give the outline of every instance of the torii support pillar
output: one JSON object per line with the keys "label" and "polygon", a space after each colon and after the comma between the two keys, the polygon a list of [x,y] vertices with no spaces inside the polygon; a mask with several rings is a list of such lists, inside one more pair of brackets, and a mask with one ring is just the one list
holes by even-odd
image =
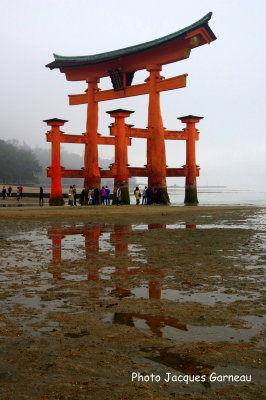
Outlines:
{"label": "torii support pillar", "polygon": [[48,270],[48,271],[53,274],[53,277],[58,279],[62,279],[61,273],[62,271],[62,240],[64,236],[62,232],[62,228],[60,225],[58,228],[50,229],[48,237],[53,240],[52,241],[52,259],[51,266]]}
{"label": "torii support pillar", "polygon": [[186,164],[185,168],[186,170],[185,193],[185,198],[184,203],[187,205],[198,205],[197,190],[196,180],[198,168],[196,164],[196,156],[195,141],[198,140],[198,131],[194,125],[199,122],[203,117],[194,116],[190,115],[188,116],[180,117],[181,122],[186,123],[185,133],[187,133],[186,148]]}
{"label": "torii support pillar", "polygon": [[50,205],[63,205],[64,203],[62,192],[62,177],[60,155],[60,137],[61,135],[60,126],[62,126],[69,121],[60,119],[54,118],[52,119],[45,120],[42,122],[46,122],[48,126],[51,126],[51,130],[47,134],[47,140],[48,138],[48,134],[51,142],[51,165],[50,169],[51,173],[51,190],[49,202]]}
{"label": "torii support pillar", "polygon": [[98,281],[99,279],[99,272],[97,266],[97,257],[99,257],[99,240],[101,233],[101,231],[100,226],[95,226],[90,229],[91,230],[85,230],[84,234],[83,235],[85,239],[85,246],[86,258],[88,262],[89,268],[88,276],[88,280],[93,281]]}
{"label": "torii support pillar", "polygon": [[128,153],[127,149],[128,143],[127,130],[127,126],[125,123],[125,118],[129,117],[134,111],[132,111],[121,109],[106,112],[115,119],[114,126],[113,124],[112,131],[113,135],[116,137],[115,146],[115,162],[113,168],[115,172],[114,183],[115,187],[119,186],[121,190],[122,204],[130,204],[130,200],[128,182],[129,175],[128,168]]}

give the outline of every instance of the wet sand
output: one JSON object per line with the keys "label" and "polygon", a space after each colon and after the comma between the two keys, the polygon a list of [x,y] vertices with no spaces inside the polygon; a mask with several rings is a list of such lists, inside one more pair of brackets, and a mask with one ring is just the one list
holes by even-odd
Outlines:
{"label": "wet sand", "polygon": [[[265,303],[263,296],[266,255],[266,215],[265,208],[229,207],[214,207],[112,206],[108,207],[1,208],[0,259],[1,292],[0,335],[1,350],[0,365],[0,400],[49,399],[203,399],[262,399],[265,379],[264,339]],[[251,377],[252,382],[212,382],[211,377],[228,375]],[[202,382],[186,384],[185,378],[199,376]],[[166,382],[167,373],[180,378],[181,382]],[[134,372],[139,373],[144,382],[131,379]],[[157,382],[151,382],[152,373],[161,379]]]}
{"label": "wet sand", "polygon": [[[215,213],[215,218],[222,218],[224,212],[229,213],[236,211],[236,218],[238,213],[245,210],[247,214],[256,210],[265,210],[266,207],[226,206],[164,206],[158,205],[144,206],[140,205],[104,206],[79,206],[75,207],[67,206],[49,207],[46,202],[44,207],[38,207],[38,199],[25,198],[20,204],[15,203],[16,206],[8,207],[8,202],[4,207],[0,203],[0,219],[41,219],[60,219],[65,218],[69,219],[86,218],[93,222],[109,220],[113,222],[121,221],[121,223],[131,222],[140,222],[145,220],[149,220],[159,222],[160,219],[163,222],[177,218],[184,215],[188,218],[201,214],[205,212]],[[36,206],[27,206],[34,202]]]}

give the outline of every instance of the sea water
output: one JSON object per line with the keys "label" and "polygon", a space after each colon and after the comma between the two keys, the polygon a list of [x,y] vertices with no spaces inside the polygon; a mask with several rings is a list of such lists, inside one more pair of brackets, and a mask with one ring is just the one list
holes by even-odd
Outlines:
{"label": "sea water", "polygon": [[[266,187],[261,189],[239,188],[239,189],[228,187],[198,187],[198,200],[200,206],[249,206],[266,207]],[[170,199],[171,205],[175,206],[179,206],[184,205],[184,200],[185,192],[184,188],[178,187],[168,187],[168,191]],[[135,200],[134,196],[131,196],[131,204],[135,204]],[[141,191],[142,191],[144,187],[140,187]]]}

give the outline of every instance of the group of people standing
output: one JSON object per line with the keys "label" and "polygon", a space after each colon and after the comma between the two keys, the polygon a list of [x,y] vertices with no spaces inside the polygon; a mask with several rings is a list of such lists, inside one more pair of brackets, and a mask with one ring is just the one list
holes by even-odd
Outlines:
{"label": "group of people standing", "polygon": [[134,193],[136,200],[136,205],[140,204],[141,197],[142,199],[142,205],[161,204],[163,201],[163,193],[161,188],[158,189],[154,187],[155,188],[148,187],[146,185],[141,194],[139,187],[135,187]]}
{"label": "group of people standing", "polygon": [[[113,195],[112,196],[108,185],[100,187],[102,189],[96,188],[92,188],[90,185],[87,189],[83,188],[80,195],[80,205],[110,205],[112,198],[113,204],[122,205],[122,194],[120,186],[115,187]],[[138,205],[142,202],[142,205],[161,204],[163,201],[163,194],[162,189],[153,188],[145,186],[142,193],[138,186],[135,188],[134,193],[136,200],[136,204]],[[77,193],[76,186],[72,185],[69,189],[68,198],[68,204],[72,206],[77,206]]]}
{"label": "group of people standing", "polygon": [[[90,186],[87,189],[83,188],[80,195],[80,204],[85,205],[100,205],[98,204],[105,205],[110,205],[111,203],[111,193],[109,188],[106,184],[106,187],[102,186],[101,189]],[[76,205],[77,196],[76,192],[76,188],[74,188],[73,199],[73,204],[71,205]],[[72,188],[72,193],[73,191],[73,186]]]}
{"label": "group of people standing", "polygon": [[74,184],[69,187],[68,196],[68,204],[71,206],[77,206],[77,194],[76,185]]}
{"label": "group of people standing", "polygon": [[[87,189],[83,188],[80,195],[80,201],[79,201],[81,205],[110,205],[112,198],[113,204],[122,205],[122,194],[120,186],[115,186],[113,195],[111,195],[111,191],[107,185],[100,188],[92,188],[90,185]],[[145,186],[142,193],[138,186],[134,189],[134,193],[136,200],[136,205],[143,204],[141,205],[160,204],[163,202],[163,194],[162,189],[153,188]],[[76,184],[69,186],[68,197],[68,204],[71,206],[77,206],[78,195],[77,193]],[[10,185],[7,189],[4,185],[2,189],[2,196],[4,201],[7,198],[11,198],[13,189]],[[16,200],[19,201],[23,196],[23,188],[21,185],[17,187]],[[39,198],[39,202],[41,206],[43,206],[44,200],[44,196],[43,189],[44,188],[40,187]]]}
{"label": "group of people standing", "polygon": [[[13,190],[12,186],[10,185],[7,189],[6,186],[3,186],[2,189],[2,197],[4,201],[7,197],[7,199],[12,198],[12,194]],[[16,198],[17,202],[18,201],[23,198],[23,186],[21,185],[17,187]]]}
{"label": "group of people standing", "polygon": [[[109,205],[113,204],[122,205],[122,194],[120,186],[115,186],[113,196],[110,189],[107,185],[101,187],[101,189],[97,188],[99,187],[93,188],[91,185],[87,188],[83,188],[80,194],[79,203],[82,205]],[[77,206],[77,200],[78,196],[75,184],[69,187],[68,198],[68,204],[73,206]]]}
{"label": "group of people standing", "polygon": [[[3,200],[12,198],[13,189],[11,185],[7,188],[4,185],[2,188],[2,196]],[[19,185],[16,190],[16,199],[18,203],[23,197],[23,191],[24,189],[22,185]],[[40,206],[43,206],[44,202],[44,192],[42,187],[40,187],[39,196],[39,202]]]}

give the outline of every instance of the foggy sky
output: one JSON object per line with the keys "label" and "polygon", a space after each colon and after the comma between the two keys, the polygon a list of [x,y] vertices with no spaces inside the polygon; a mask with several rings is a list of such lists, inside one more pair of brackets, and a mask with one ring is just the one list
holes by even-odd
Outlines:
{"label": "foggy sky", "polygon": [[[190,113],[205,117],[199,124],[200,140],[197,144],[197,162],[201,168],[201,176],[198,181],[200,185],[225,185],[239,187],[266,186],[266,130],[265,126],[266,90],[266,59],[265,54],[266,22],[266,0],[191,0],[187,2],[176,0],[136,0],[132,1],[116,0],[102,0],[98,2],[87,0],[1,0],[0,28],[1,52],[0,76],[1,82],[1,97],[0,140],[17,139],[32,146],[49,147],[45,135],[48,127],[41,121],[54,117],[70,120],[63,129],[65,133],[80,134],[85,131],[86,105],[69,106],[67,94],[83,93],[87,85],[82,82],[68,82],[59,70],[50,70],[44,66],[53,60],[53,53],[71,56],[96,54],[134,45],[165,36],[197,21],[210,11],[214,12],[209,24],[217,38],[215,42],[192,50],[189,59],[163,67],[162,74],[165,78],[188,73],[187,88],[161,93],[161,104],[164,126],[171,130],[179,130],[184,127],[176,118]],[[141,128],[147,127],[147,95],[100,103],[100,115],[99,132],[108,136],[108,126],[112,119],[105,112],[119,107],[136,111],[127,121]],[[167,163],[169,167],[179,167],[185,163],[185,143],[178,141],[168,141],[166,146],[167,152]],[[146,162],[146,144],[144,139],[133,139],[129,154],[130,166],[143,166]],[[113,146],[99,146],[99,155],[107,159],[113,155]],[[83,145],[68,144],[63,147],[70,152],[83,153]],[[136,73],[133,83],[141,83],[147,76],[146,70]],[[101,89],[111,87],[107,77],[100,82]],[[175,178],[173,183],[182,184],[184,178]]]}

